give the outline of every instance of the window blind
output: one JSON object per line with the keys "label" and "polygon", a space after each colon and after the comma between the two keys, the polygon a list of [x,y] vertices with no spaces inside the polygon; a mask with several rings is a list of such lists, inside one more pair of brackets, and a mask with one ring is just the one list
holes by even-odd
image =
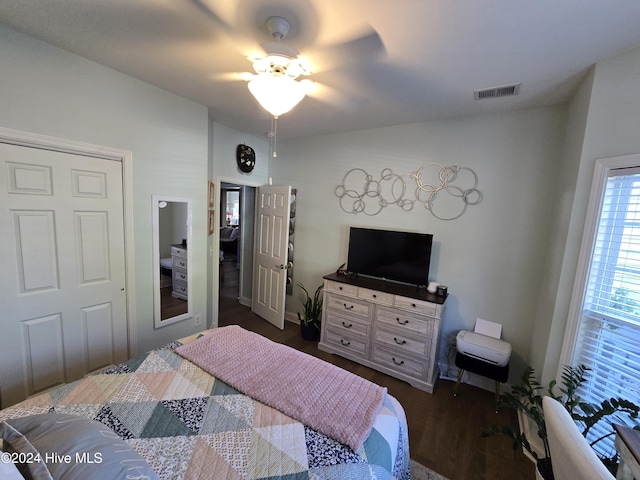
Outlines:
{"label": "window blind", "polygon": [[[611,170],[605,189],[593,250],[573,366],[583,364],[590,368],[589,377],[579,393],[584,400],[598,404],[611,397],[621,397],[640,405],[640,172],[636,169]],[[613,436],[593,446],[600,454],[610,455],[614,453]],[[610,432],[612,428],[604,421],[593,429],[588,438],[592,441]]]}

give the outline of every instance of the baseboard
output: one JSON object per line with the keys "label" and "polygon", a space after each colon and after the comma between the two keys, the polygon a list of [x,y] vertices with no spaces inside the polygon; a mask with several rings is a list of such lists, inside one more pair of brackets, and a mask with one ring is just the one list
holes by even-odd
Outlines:
{"label": "baseboard", "polygon": [[[518,421],[520,430],[527,438],[533,451],[541,458],[545,457],[544,446],[542,439],[537,435],[537,427],[534,422],[521,412],[518,410]],[[523,449],[525,456],[535,463],[536,461],[530,453]]]}
{"label": "baseboard", "polygon": [[295,324],[300,324],[300,322],[298,318],[297,313],[289,312],[285,312],[285,320]]}

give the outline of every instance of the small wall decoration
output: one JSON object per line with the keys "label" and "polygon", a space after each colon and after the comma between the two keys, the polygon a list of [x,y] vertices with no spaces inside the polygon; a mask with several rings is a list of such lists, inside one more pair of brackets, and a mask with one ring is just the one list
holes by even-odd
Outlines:
{"label": "small wall decoration", "polygon": [[216,213],[212,210],[208,210],[208,235],[212,235],[214,231],[214,223],[215,217],[214,213]]}
{"label": "small wall decoration", "polygon": [[[434,163],[422,165],[418,170],[409,174],[400,175],[387,168],[381,171],[380,177],[376,179],[364,170],[359,168],[349,170],[344,176],[341,184],[336,187],[335,192],[343,211],[354,214],[363,213],[371,216],[376,215],[389,205],[395,205],[405,211],[411,211],[416,203],[420,203],[435,217],[441,220],[453,220],[460,217],[469,206],[477,205],[482,199],[482,193],[477,189],[478,178],[475,172],[469,168],[457,166],[445,166]],[[458,206],[453,213],[442,214],[438,208],[443,201],[442,196],[451,197]]]}
{"label": "small wall decoration", "polygon": [[215,191],[215,186],[214,182],[210,181],[208,183],[208,208],[213,208],[214,206],[214,201],[215,197],[214,193]]}
{"label": "small wall decoration", "polygon": [[287,270],[287,276],[286,291],[287,295],[293,295],[293,280],[294,258],[294,240],[295,234],[296,212],[296,205],[297,189],[291,189],[290,204],[289,233],[288,242],[288,247],[287,262],[290,267]]}
{"label": "small wall decoration", "polygon": [[248,173],[254,169],[256,161],[255,158],[255,152],[253,148],[247,145],[243,144],[239,144],[237,147],[236,154],[237,165],[239,169],[243,172]]}

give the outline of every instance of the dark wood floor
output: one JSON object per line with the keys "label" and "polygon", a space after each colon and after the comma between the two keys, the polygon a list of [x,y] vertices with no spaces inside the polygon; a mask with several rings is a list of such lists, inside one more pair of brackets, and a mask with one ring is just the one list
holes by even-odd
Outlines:
{"label": "dark wood floor", "polygon": [[458,397],[453,396],[455,383],[440,379],[433,394],[421,391],[404,382],[351,361],[319,350],[316,342],[307,342],[301,338],[299,326],[286,321],[285,330],[280,330],[252,313],[249,308],[240,305],[237,301],[237,282],[230,262],[225,262],[224,279],[221,283],[219,326],[237,324],[277,342],[287,345],[322,359],[388,388],[389,393],[399,400],[405,410],[409,427],[409,438],[411,458],[452,480],[534,480],[534,465],[518,449],[515,453],[508,438],[481,438],[480,433],[484,426],[494,423],[518,422],[511,412],[495,413],[493,393],[468,385],[461,385]]}
{"label": "dark wood floor", "polygon": [[169,318],[186,313],[188,310],[187,301],[183,299],[177,298],[172,295],[173,288],[171,286],[161,287],[161,319]]}

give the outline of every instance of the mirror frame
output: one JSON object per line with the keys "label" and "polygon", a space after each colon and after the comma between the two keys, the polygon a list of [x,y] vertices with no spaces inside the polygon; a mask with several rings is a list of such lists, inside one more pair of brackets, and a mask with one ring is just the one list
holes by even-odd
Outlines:
{"label": "mirror frame", "polygon": [[[161,195],[152,195],[152,260],[154,264],[153,271],[153,280],[154,328],[159,328],[193,317],[192,290],[192,206],[192,198]],[[159,205],[160,202],[166,202],[187,203],[187,312],[170,318],[162,319],[161,312],[160,271]]]}

